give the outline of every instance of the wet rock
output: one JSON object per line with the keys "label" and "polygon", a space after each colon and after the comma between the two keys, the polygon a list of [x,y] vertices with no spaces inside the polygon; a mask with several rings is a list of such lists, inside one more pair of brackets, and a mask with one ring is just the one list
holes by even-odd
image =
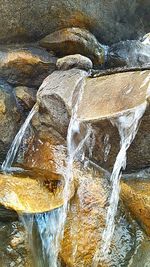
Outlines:
{"label": "wet rock", "polygon": [[57,60],[57,64],[56,62],[57,69],[64,70],[72,69],[73,68],[82,69],[87,71],[93,67],[92,61],[88,58],[84,56],[82,56],[79,54],[74,54],[76,55],[72,55],[66,56]]}
{"label": "wet rock", "polygon": [[49,130],[53,129],[53,132],[56,131],[66,139],[67,130],[70,118],[71,112],[72,104],[73,98],[74,92],[78,92],[84,78],[88,74],[84,70],[72,69],[67,71],[56,71],[46,78],[38,91],[37,96],[37,102],[39,103],[40,107],[39,115],[37,119],[33,124],[39,131],[43,131],[43,126],[48,126]]}
{"label": "wet rock", "polygon": [[144,1],[137,0],[136,2],[125,0],[116,0],[118,1],[111,0],[108,2],[105,0],[99,1],[95,0],[89,1],[85,4],[85,0],[81,0],[74,2],[74,0],[65,0],[57,1],[53,0],[37,1],[32,0],[29,2],[28,0],[22,1],[17,0],[9,2],[1,0],[0,3],[1,8],[0,29],[0,41],[4,43],[9,42],[23,42],[38,39],[50,33],[65,27],[81,27],[89,30],[105,43],[113,43],[125,39],[137,38],[150,30],[149,13],[150,4],[148,0],[142,0]]}
{"label": "wet rock", "polygon": [[147,33],[146,36],[145,34],[141,40],[143,44],[150,45],[150,33]]}
{"label": "wet rock", "polygon": [[7,210],[4,206],[0,205],[0,221],[3,222],[16,221],[18,220],[18,216],[16,212],[12,210],[8,209]]}
{"label": "wet rock", "polygon": [[34,87],[39,87],[45,77],[49,74],[54,71],[55,67],[56,59],[53,55],[51,55],[43,49],[42,48],[34,47],[15,47],[11,46],[9,47],[1,47],[0,50],[0,76],[4,78],[10,83],[16,85],[23,85]]}
{"label": "wet rock", "polygon": [[36,91],[35,89],[23,86],[19,86],[14,89],[15,93],[16,96],[20,104],[23,108],[26,112],[27,111],[31,110],[34,105],[36,101]]}
{"label": "wet rock", "polygon": [[73,54],[79,54],[89,57],[92,61],[94,65],[101,65],[104,63],[105,59],[105,53],[104,49],[94,36],[91,33],[84,29],[76,28],[65,28],[63,29],[52,33],[44,38],[40,41],[40,45],[48,49],[53,51],[59,56],[63,56]]}
{"label": "wet rock", "polygon": [[130,266],[133,267],[141,267],[145,266],[145,267],[150,265],[150,253],[149,255],[150,247],[150,241],[146,236],[143,241],[141,243],[134,255],[131,261],[131,262]]}
{"label": "wet rock", "polygon": [[20,112],[12,87],[4,81],[5,80],[0,79],[0,163],[2,163],[5,158],[8,148],[14,137],[19,127],[20,117],[21,119]]}
{"label": "wet rock", "polygon": [[141,66],[139,67],[146,66],[150,65],[150,47],[147,43],[134,40],[128,40],[126,41],[122,41],[118,43],[112,45],[108,50],[107,61],[106,66],[111,67],[120,67],[124,66],[131,67],[136,67]]}
{"label": "wet rock", "polygon": [[121,196],[123,200],[125,205],[132,215],[142,227],[149,236],[150,234],[150,181],[148,180],[143,180],[143,181],[138,179],[136,180],[131,179],[127,181],[121,183]]}
{"label": "wet rock", "polygon": [[[57,186],[54,187],[52,183],[45,182],[43,186],[43,184],[42,180],[41,182],[35,179],[28,178],[28,177],[24,178],[7,175],[2,175],[1,173],[0,178],[0,185],[1,189],[0,196],[0,204],[7,208],[9,208],[21,213],[39,213],[49,211],[53,209],[57,208],[63,205],[64,202],[63,197],[63,184],[61,183],[57,183]],[[71,197],[74,193],[73,184],[71,188]]]}
{"label": "wet rock", "polygon": [[[72,108],[73,107],[78,96],[79,90],[84,89],[83,95],[78,108],[78,112],[77,116],[81,123],[85,127],[90,124],[92,127],[95,134],[95,145],[93,151],[92,159],[101,166],[110,170],[114,163],[117,154],[119,150],[120,138],[117,128],[112,125],[111,121],[123,115],[129,116],[130,110],[132,111],[139,106],[140,111],[140,106],[148,105],[149,97],[149,91],[150,71],[133,71],[124,73],[120,73],[94,78],[90,78],[84,77],[84,71],[73,69],[67,71],[55,72],[47,78],[45,80],[41,86],[37,94],[37,100],[40,106],[40,111],[36,123],[33,122],[34,127],[40,132],[44,131],[42,127],[44,124],[46,129],[50,128],[55,130],[54,135],[57,132],[66,139],[68,125]],[[149,153],[149,143],[150,137],[149,126],[149,108],[147,107],[147,109],[142,120],[137,136],[128,151],[127,158],[127,171],[138,169],[142,167],[149,166],[150,162]],[[78,139],[81,140],[84,136],[85,131],[80,130]]]}
{"label": "wet rock", "polygon": [[[107,198],[109,194],[109,188],[107,180],[103,171],[95,171],[91,169],[83,170],[84,169],[74,168],[74,176],[76,180],[77,188],[75,195],[71,200],[71,204],[66,223],[64,237],[62,244],[62,248],[60,253],[60,257],[67,266],[74,267],[79,266],[77,267],[84,266],[82,267],[92,266],[92,262],[95,251],[97,246],[102,247],[102,233],[104,229],[105,225],[105,219],[107,207]],[[131,231],[135,232],[134,226],[127,223],[126,216],[124,215],[118,215],[118,221],[114,235],[112,243],[111,251],[107,261],[100,260],[99,267],[108,266],[121,266],[126,263],[127,264],[133,252],[134,244],[135,240],[132,237]],[[131,226],[130,231],[128,226]]]}

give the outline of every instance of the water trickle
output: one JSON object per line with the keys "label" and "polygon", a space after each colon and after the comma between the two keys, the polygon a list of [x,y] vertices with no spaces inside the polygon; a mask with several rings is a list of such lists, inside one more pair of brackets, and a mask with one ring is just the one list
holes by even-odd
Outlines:
{"label": "water trickle", "polygon": [[102,248],[98,247],[96,251],[95,255],[93,259],[93,267],[97,267],[101,258],[107,259],[114,231],[115,225],[115,216],[116,216],[119,199],[119,194],[120,186],[119,186],[121,175],[121,170],[126,168],[126,154],[127,150],[134,139],[139,127],[140,120],[142,117],[145,111],[146,107],[146,103],[144,103],[128,112],[127,114],[119,116],[118,118],[111,119],[111,123],[117,127],[118,129],[121,141],[120,142],[120,150],[117,156],[113,169],[110,179],[111,183],[111,189],[112,187],[111,194],[109,200],[109,206],[107,212],[106,221],[106,225],[102,238]]}
{"label": "water trickle", "polygon": [[34,115],[38,110],[38,104],[35,104],[29,114],[24,123],[21,127],[14,139],[6,156],[6,158],[3,163],[1,167],[2,171],[8,172],[9,171],[14,160],[18,151],[20,145],[25,133],[28,126],[31,120]]}

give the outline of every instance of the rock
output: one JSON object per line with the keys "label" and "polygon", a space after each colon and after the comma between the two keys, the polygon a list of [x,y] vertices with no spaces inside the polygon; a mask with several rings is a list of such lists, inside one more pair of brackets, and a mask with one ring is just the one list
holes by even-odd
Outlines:
{"label": "rock", "polygon": [[146,236],[143,241],[141,243],[134,255],[131,261],[131,262],[130,266],[133,267],[141,267],[145,266],[145,267],[150,265],[150,253],[149,255],[150,247],[150,241]]}
{"label": "rock", "polygon": [[150,235],[150,181],[148,180],[143,180],[143,181],[138,179],[136,180],[131,179],[129,180],[121,183],[121,196],[123,200],[125,205],[132,215],[142,227],[147,234],[148,235]]}
{"label": "rock", "polygon": [[43,47],[53,51],[59,56],[63,56],[73,54],[79,54],[79,53],[84,56],[89,57],[92,61],[94,65],[101,65],[104,63],[105,59],[105,53],[104,48],[91,33],[84,29],[76,28],[65,28],[50,34],[44,38],[40,41],[40,45]]}
{"label": "rock", "polygon": [[43,125],[47,126],[51,131],[51,127],[66,139],[67,130],[71,113],[72,101],[74,100],[73,93],[79,89],[84,78],[84,77],[88,75],[86,71],[76,69],[72,69],[67,71],[56,71],[51,75],[46,78],[41,86],[38,91],[37,96],[37,102],[39,103],[40,107],[39,115],[38,120],[39,122],[35,121],[35,124],[33,120],[33,125],[41,132],[43,128]]}
{"label": "rock", "polygon": [[[43,125],[47,128],[47,132],[53,129],[61,136],[66,139],[68,125],[72,108],[73,107],[78,96],[79,90],[84,89],[82,98],[79,104],[77,116],[81,123],[82,129],[84,123],[84,128],[90,123],[95,133],[95,144],[93,151],[92,159],[101,166],[110,170],[114,164],[115,159],[119,150],[120,139],[117,128],[112,125],[111,120],[120,116],[129,114],[130,109],[132,111],[142,104],[141,108],[148,104],[149,98],[149,91],[150,71],[134,71],[123,73],[119,73],[96,78],[84,77],[85,73],[80,70],[73,69],[71,70],[59,72],[57,71],[45,79],[37,94],[37,100],[40,106],[40,110],[36,124],[33,120],[33,125],[39,132],[43,132]],[[127,154],[127,171],[134,170],[150,165],[149,150],[149,146],[150,134],[149,130],[150,126],[149,121],[149,110],[148,106],[146,112],[143,118],[137,135],[134,141],[130,147]],[[78,141],[82,140],[86,131],[81,129],[80,133],[78,135]]]}
{"label": "rock", "polygon": [[19,107],[16,101],[15,94],[14,96],[13,88],[3,80],[1,78],[0,80],[0,163],[2,163],[5,158],[8,149],[19,127],[19,123],[21,118],[20,113]]}
{"label": "rock", "polygon": [[35,47],[17,47],[12,46],[8,47],[0,47],[0,76],[4,78],[10,83],[16,85],[20,85],[32,87],[39,87],[45,77],[49,74],[54,71],[56,62],[56,58],[52,55],[51,56],[48,52],[41,48]]}
{"label": "rock", "polygon": [[31,110],[36,101],[36,91],[35,89],[24,86],[19,86],[15,88],[15,93],[18,100],[21,105],[25,111],[27,111]]}
{"label": "rock", "polygon": [[142,43],[146,45],[150,45],[150,33],[146,33],[148,34],[144,35],[142,39],[141,38]]}
{"label": "rock", "polygon": [[[76,180],[77,188],[75,195],[71,201],[66,224],[65,228],[64,237],[61,248],[60,257],[63,261],[64,265],[72,267],[83,267],[92,266],[92,260],[97,246],[102,247],[102,240],[101,242],[102,235],[105,225],[105,221],[107,202],[107,197],[109,193],[109,188],[107,180],[103,171],[95,171],[91,169],[83,170],[84,169],[74,168],[74,176]],[[133,252],[134,251],[130,252],[134,246],[135,238],[133,241],[132,237],[133,237],[131,233],[135,231],[133,225],[128,226],[130,225],[126,220],[126,215],[118,215],[118,224],[117,222],[110,253],[107,261],[105,263],[102,259],[98,265],[100,267],[106,266],[121,266],[126,263],[127,264]]]}
{"label": "rock", "polygon": [[0,221],[3,222],[8,221],[6,222],[12,221],[16,221],[18,220],[18,216],[16,212],[12,210],[8,209],[7,209],[3,206],[0,205]]}
{"label": "rock", "polygon": [[118,43],[112,45],[108,50],[107,61],[106,66],[109,67],[119,67],[123,66],[132,67],[136,67],[141,66],[139,67],[148,66],[146,65],[150,66],[150,46],[147,44],[139,41],[133,40],[128,40],[126,41],[122,41]]}
{"label": "rock", "polygon": [[[26,178],[17,177],[8,175],[2,175],[1,173],[0,178],[0,185],[1,189],[0,196],[0,204],[7,208],[12,209],[20,213],[40,213],[52,210],[53,209],[57,208],[63,205],[64,201],[63,200],[63,190],[62,183],[58,183],[53,185],[52,182],[46,182],[44,183],[37,180],[36,179]],[[74,190],[72,186],[71,193],[71,197],[74,193]]]}
{"label": "rock", "polygon": [[0,3],[1,8],[0,29],[0,42],[6,43],[7,42],[27,42],[40,39],[50,33],[66,27],[81,27],[89,30],[101,41],[105,43],[112,43],[127,39],[135,38],[135,39],[150,31],[149,12],[150,5],[149,0],[142,0],[144,1],[137,0],[136,2],[125,0],[118,0],[114,2],[114,0],[107,1],[105,0],[99,1],[95,0],[89,1],[85,4],[84,0],[75,1],[73,0],[65,0],[57,1],[53,0],[37,1],[31,0],[30,2],[27,0],[21,1],[17,0],[9,2],[1,0]]}
{"label": "rock", "polygon": [[66,70],[74,68],[81,69],[88,71],[90,69],[92,69],[93,65],[91,60],[88,58],[84,56],[79,55],[81,54],[75,54],[77,55],[72,55],[66,56],[57,60],[57,64],[56,62],[57,69],[62,70]]}

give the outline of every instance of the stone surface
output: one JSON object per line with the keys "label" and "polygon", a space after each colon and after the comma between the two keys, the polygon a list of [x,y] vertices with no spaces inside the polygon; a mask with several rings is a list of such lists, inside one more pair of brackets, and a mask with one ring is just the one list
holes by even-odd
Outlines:
{"label": "stone surface", "polygon": [[[107,180],[103,171],[95,171],[91,169],[83,170],[78,168],[74,168],[74,175],[76,182],[77,187],[75,195],[72,199],[70,209],[68,213],[67,223],[65,228],[64,239],[62,243],[62,249],[60,253],[60,257],[63,261],[64,265],[72,267],[88,267],[92,266],[92,260],[97,246],[101,247],[102,243],[101,239],[103,230],[105,226],[105,219],[107,207],[107,197],[109,194],[109,188]],[[116,227],[114,235],[110,253],[107,261],[100,261],[97,267],[116,266],[126,266],[134,250],[134,244],[135,240],[131,233],[133,231],[135,235],[135,230],[132,224],[127,223],[125,214],[118,215]]]}
{"label": "stone surface", "polygon": [[142,43],[145,44],[150,45],[150,33],[147,33],[147,34],[142,37],[144,38],[141,38]]}
{"label": "stone surface", "polygon": [[[43,183],[35,179],[28,178],[28,177],[24,178],[0,174],[0,185],[1,189],[0,196],[0,204],[6,207],[7,208],[12,209],[18,212],[23,213],[39,213],[49,211],[53,209],[57,208],[63,205],[64,202],[63,197],[63,187],[62,183],[57,183],[57,185],[53,186],[53,184],[49,182],[43,184]],[[73,195],[75,191],[71,190],[71,195]]]}
{"label": "stone surface", "polygon": [[121,196],[123,200],[125,205],[132,215],[142,227],[149,236],[150,234],[150,181],[148,180],[142,180],[144,181],[137,179],[138,180],[129,179],[126,183],[126,181],[121,183]]}
{"label": "stone surface", "polygon": [[17,97],[18,101],[25,111],[27,111],[31,110],[36,101],[36,91],[35,89],[23,86],[19,86],[14,89],[16,97]]}
{"label": "stone surface", "polygon": [[4,43],[6,42],[12,42],[36,40],[41,38],[50,33],[65,27],[80,27],[85,28],[92,32],[101,42],[108,43],[113,43],[124,39],[133,39],[143,35],[150,31],[150,27],[149,12],[150,4],[149,0],[139,0],[135,1],[127,0],[105,0],[100,1],[94,0],[77,0],[79,1],[71,0],[61,0],[56,2],[56,0],[47,0],[43,1],[39,0],[21,0],[7,1],[1,0],[0,3],[1,8],[0,29],[0,41]]}
{"label": "stone surface", "polygon": [[[150,71],[133,71],[124,73],[120,73],[94,78],[86,78],[83,71],[73,69],[67,71],[55,72],[44,80],[37,94],[37,100],[40,106],[40,110],[36,123],[33,122],[34,126],[39,132],[43,132],[43,125],[48,129],[49,127],[57,132],[66,139],[67,132],[72,106],[74,106],[81,88],[84,88],[84,90],[82,98],[78,108],[78,118],[81,122],[82,129],[84,124],[84,131],[80,131],[78,139],[79,141],[84,137],[86,125],[90,123],[95,133],[96,139],[92,158],[100,165],[107,169],[111,169],[114,163],[117,154],[119,150],[120,139],[117,128],[113,126],[110,120],[120,117],[122,115],[129,116],[129,113],[139,106],[139,111],[141,106],[148,105],[149,99],[149,91]],[[149,166],[150,162],[149,153],[149,143],[150,137],[149,126],[149,109],[148,106],[146,112],[144,115],[137,135],[127,154],[127,170],[134,170],[142,167]]]}
{"label": "stone surface", "polygon": [[15,94],[14,96],[13,88],[3,80],[1,78],[0,81],[0,163],[2,163],[5,158],[8,149],[16,133],[19,128],[19,123],[21,118],[20,113],[19,107],[16,101]]}
{"label": "stone surface", "polygon": [[10,83],[16,85],[24,85],[34,87],[39,87],[41,84],[44,78],[49,74],[54,71],[56,62],[56,58],[52,55],[51,56],[48,52],[41,48],[35,47],[27,47],[23,46],[21,47],[17,46],[3,47],[4,46],[0,47],[0,76],[4,78]]}
{"label": "stone surface", "polygon": [[97,40],[94,35],[91,34],[91,33],[84,29],[78,28],[66,28],[52,33],[44,38],[40,41],[40,45],[46,48],[55,52],[58,56],[62,56],[75,54],[79,54],[89,57],[92,61],[94,65],[100,65],[104,64],[105,58],[105,53],[104,49],[101,45]]}
{"label": "stone surface", "polygon": [[146,43],[134,40],[128,40],[126,41],[122,41],[118,43],[112,45],[108,50],[107,60],[106,65],[108,67],[120,67],[124,66],[131,67],[142,67],[148,65],[150,66],[150,45]]}
{"label": "stone surface", "polygon": [[131,262],[130,266],[133,267],[144,267],[142,266],[148,267],[150,264],[150,253],[149,255],[150,247],[150,242],[149,238],[145,237],[143,241],[141,243],[134,255]]}
{"label": "stone surface", "polygon": [[92,69],[93,65],[91,60],[88,58],[84,56],[82,56],[79,54],[74,54],[76,55],[72,55],[66,56],[57,60],[56,67],[57,65],[57,69],[62,70],[66,70],[74,68],[81,69],[88,71],[90,69]]}

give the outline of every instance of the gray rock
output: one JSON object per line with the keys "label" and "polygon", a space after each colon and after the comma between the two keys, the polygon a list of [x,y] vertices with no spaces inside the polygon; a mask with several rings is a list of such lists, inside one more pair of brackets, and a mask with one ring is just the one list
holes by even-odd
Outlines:
{"label": "gray rock", "polygon": [[129,40],[125,41],[122,41],[118,43],[114,44],[108,49],[108,53],[106,66],[109,67],[121,67],[125,66],[130,67],[143,67],[149,65],[150,67],[150,45],[143,43],[139,41],[133,40]]}
{"label": "gray rock", "polygon": [[20,117],[20,113],[18,105],[16,101],[15,95],[11,86],[7,84],[4,80],[0,79],[0,164],[4,160],[8,149],[19,127]]}
{"label": "gray rock", "polygon": [[67,70],[73,68],[81,69],[86,70],[92,69],[93,65],[91,60],[88,58],[84,56],[79,55],[81,54],[75,54],[77,55],[72,55],[66,56],[62,58],[58,59],[56,65],[57,69],[62,70]]}
{"label": "gray rock", "polygon": [[36,47],[15,46],[5,47],[1,46],[0,49],[0,76],[4,78],[10,83],[14,85],[24,85],[34,87],[39,87],[41,84],[44,78],[49,74],[54,71],[56,64],[56,58],[52,55],[51,55],[44,49]]}
{"label": "gray rock", "polygon": [[134,1],[130,0],[103,0],[99,1],[95,0],[77,0],[79,1],[71,0],[43,0],[45,1],[37,0],[17,0],[11,1],[5,0],[0,0],[1,11],[0,24],[0,42],[12,42],[37,40],[56,30],[66,27],[80,27],[85,28],[92,32],[101,42],[108,43],[112,43],[127,39],[133,39],[143,35],[150,30],[150,22],[149,18],[150,0],[138,0]]}

